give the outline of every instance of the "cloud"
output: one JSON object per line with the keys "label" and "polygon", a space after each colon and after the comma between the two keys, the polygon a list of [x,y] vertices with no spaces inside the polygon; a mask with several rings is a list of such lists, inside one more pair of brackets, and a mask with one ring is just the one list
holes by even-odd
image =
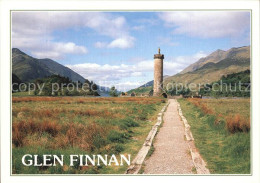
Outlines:
{"label": "cloud", "polygon": [[160,20],[157,18],[138,18],[140,19],[136,19],[137,24],[138,23],[143,24],[150,26],[153,26],[158,24]]}
{"label": "cloud", "polygon": [[[131,77],[141,77],[145,75],[145,73],[153,73],[154,65],[154,61],[152,60],[143,60],[133,64],[121,64],[117,65],[103,64],[103,65],[95,63],[88,63],[88,62],[81,64],[69,65],[65,65],[75,71],[84,77],[93,80],[97,81],[98,80],[121,80],[122,78]],[[198,52],[193,55],[187,56],[180,56],[167,59],[169,60],[164,60],[164,74],[171,75],[173,75],[179,72],[183,69],[189,64],[191,64],[198,60],[202,57],[204,57],[207,55],[203,52]]]}
{"label": "cloud", "polygon": [[98,82],[96,83],[100,86],[104,86],[110,88],[113,86],[115,86],[117,90],[117,91],[121,91],[125,92],[130,90],[134,88],[136,88],[146,83],[145,81],[141,82],[142,81],[125,81],[119,82],[107,81],[105,82]]}
{"label": "cloud", "polygon": [[[128,81],[126,82],[122,82],[114,84],[114,85],[118,91],[123,91],[125,92],[130,90],[131,89],[136,88],[146,83],[142,82],[134,81]],[[110,86],[112,85],[107,85]]]}
{"label": "cloud", "polygon": [[199,60],[199,59],[207,56],[209,54],[204,53],[206,52],[200,51],[199,52],[193,55],[193,58],[197,60]]}
{"label": "cloud", "polygon": [[126,59],[126,63],[137,63],[142,61],[145,60],[144,57],[139,56],[135,56],[131,58],[127,60]]}
{"label": "cloud", "polygon": [[59,60],[60,59],[64,58],[64,55],[69,54],[84,54],[88,53],[88,49],[84,46],[80,45],[76,45],[75,43],[71,42],[56,42],[51,39],[53,39],[52,37],[48,35],[44,37],[45,36],[30,36],[24,35],[20,32],[16,32],[12,34],[12,47],[15,48],[19,48],[25,51],[30,51],[32,55],[38,58],[50,58]]}
{"label": "cloud", "polygon": [[140,25],[136,26],[133,26],[131,29],[135,31],[142,31],[146,28],[145,27],[144,25]]}
{"label": "cloud", "polygon": [[[127,91],[133,88],[135,88],[143,84],[145,83],[140,81],[139,77],[143,77],[145,73],[147,70],[141,68],[137,69],[137,66],[133,65],[126,65],[124,64],[116,65],[102,64],[104,65],[93,63],[83,63],[85,64],[65,65],[68,67],[81,75],[86,78],[94,81],[99,85],[108,87],[115,86],[118,90],[123,91]],[[135,81],[130,81],[131,79]]]}
{"label": "cloud", "polygon": [[208,38],[212,38],[229,37],[227,36],[235,37],[240,36],[247,32],[250,27],[250,12],[222,11],[191,11],[189,12],[180,11],[176,12],[164,12],[158,14],[159,18],[164,21],[166,26],[173,28],[173,34],[185,34],[193,37]]}
{"label": "cloud", "polygon": [[56,41],[52,33],[62,30],[71,29],[76,30],[80,28],[84,30],[91,29],[97,34],[109,37],[112,41],[109,43],[97,42],[94,47],[101,48],[105,47],[116,48],[120,48],[124,49],[132,47],[134,44],[135,39],[129,34],[129,30],[125,18],[122,16],[113,15],[109,13],[97,12],[66,12],[58,11],[36,12],[12,12],[12,46],[30,51],[34,56],[49,57],[55,59],[60,59],[66,54],[84,54],[88,53],[86,46],[77,44],[70,41],[66,42]]}
{"label": "cloud", "polygon": [[14,32],[19,32],[28,35],[39,35],[51,33],[55,30],[62,30],[70,28],[75,28],[85,27],[93,29],[100,34],[114,38],[118,38],[119,37],[128,35],[128,32],[125,18],[122,16],[113,16],[112,14],[100,12],[72,12],[68,11],[66,12],[58,11],[36,12],[12,12],[12,27]]}
{"label": "cloud", "polygon": [[179,72],[189,65],[192,64],[197,61],[201,58],[205,57],[209,54],[202,51],[200,51],[192,55],[180,56],[175,57],[171,58],[168,59],[172,60],[172,62],[180,64],[179,71]]}
{"label": "cloud", "polygon": [[109,44],[108,47],[109,48],[119,48],[123,49],[130,48],[134,46],[134,41],[136,40],[132,37],[123,37],[125,38],[120,38],[116,39]]}
{"label": "cloud", "polygon": [[70,42],[66,43],[60,42],[50,42],[52,43],[48,44],[47,48],[42,49],[38,51],[33,51],[34,49],[30,52],[38,58],[53,58],[58,59],[63,58],[63,55],[66,54],[85,54],[88,52],[87,48],[83,46],[79,46],[74,43]]}
{"label": "cloud", "polygon": [[136,77],[144,75],[141,73],[143,72],[134,72],[130,75]]}
{"label": "cloud", "polygon": [[[65,65],[70,68],[84,77],[90,80],[92,80],[103,86],[107,86],[110,87],[119,83],[120,87],[130,89],[137,87],[153,79],[154,64],[154,60],[142,60],[142,61],[125,64],[114,65],[106,64],[88,63],[88,62],[81,64],[69,65]],[[181,71],[186,68],[189,64],[193,63],[201,58],[207,55],[203,52],[199,52],[192,55],[175,57],[164,60],[164,75],[173,75]],[[122,89],[122,91],[127,91],[125,90]],[[124,85],[125,82],[125,87]]]}
{"label": "cloud", "polygon": [[134,69],[136,69],[134,65],[127,65],[123,64],[117,65],[112,65],[106,64],[102,65],[94,63],[83,63],[85,64],[65,65],[75,71],[84,77],[95,81],[101,80],[102,81],[117,81],[122,79],[123,78],[127,77],[131,77],[133,73],[133,75],[137,75],[136,72],[141,72]]}
{"label": "cloud", "polygon": [[101,42],[99,41],[97,42],[93,45],[97,48],[103,48],[107,47],[108,43],[104,42]]}
{"label": "cloud", "polygon": [[159,36],[158,38],[157,36],[158,44],[160,45],[173,46],[177,46],[180,44],[178,42],[174,42],[171,37],[165,37]]}
{"label": "cloud", "polygon": [[105,42],[97,42],[93,45],[97,48],[116,48],[125,49],[133,47],[134,45],[135,38],[128,36],[129,37],[125,37],[119,38],[114,40],[109,43]]}

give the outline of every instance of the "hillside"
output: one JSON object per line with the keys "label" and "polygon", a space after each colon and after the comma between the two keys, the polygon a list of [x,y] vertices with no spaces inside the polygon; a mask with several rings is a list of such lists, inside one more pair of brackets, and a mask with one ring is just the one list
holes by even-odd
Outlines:
{"label": "hillside", "polygon": [[152,86],[149,86],[145,87],[139,87],[134,89],[128,90],[130,91],[126,92],[130,94],[133,93],[133,92],[137,94],[141,94],[146,93],[144,94],[149,94],[150,91],[154,89],[153,88]]}
{"label": "hillside", "polygon": [[[203,88],[200,90],[200,94],[204,96],[224,97],[234,96],[239,97],[250,97],[251,80],[250,75],[250,70],[246,70],[241,72],[225,75],[227,76],[222,76],[220,80],[215,82],[214,83],[218,83],[219,85],[213,85],[213,83],[207,85],[207,86]],[[214,90],[213,91],[213,86],[214,86]],[[224,87],[227,86],[229,87]],[[240,90],[239,88],[240,86]]]}
{"label": "hillside", "polygon": [[84,82],[85,80],[82,76],[73,71],[67,67],[64,66],[50,59],[39,59],[39,61],[47,66],[53,73],[58,74],[65,77],[69,77],[72,81],[77,81]]}
{"label": "hillside", "polygon": [[[250,70],[250,46],[245,46],[247,47],[232,48],[226,51],[221,50],[217,50],[206,57],[199,59],[196,63],[192,64],[185,69],[181,72],[177,74],[172,76],[168,76],[168,77],[164,79],[164,87],[169,83],[177,83],[188,84],[193,83],[197,84],[201,83],[202,84],[211,83],[219,80],[223,76],[225,76],[229,74],[241,72],[246,70]],[[151,81],[135,89],[129,91],[129,92],[144,93],[148,93],[152,89],[152,85],[153,81]]]}
{"label": "hillside", "polygon": [[245,47],[232,48],[226,51],[221,50],[219,49],[212,53],[206,57],[199,59],[198,61],[184,69],[180,74],[185,74],[185,73],[194,71],[204,66],[205,64],[210,63],[217,63],[227,58],[234,59],[245,59],[250,58],[250,46],[243,46]]}
{"label": "hillside", "polygon": [[200,68],[194,71],[182,74],[177,74],[168,78],[164,80],[164,86],[165,86],[169,83],[181,83],[186,84],[193,83],[197,84],[202,83],[210,83],[218,80],[223,76],[234,73],[240,72],[245,70],[250,69],[250,58],[246,58],[242,59],[243,58],[235,59],[231,58],[227,58],[223,60],[222,60],[217,63],[214,63],[210,62],[204,65]]}
{"label": "hillside", "polygon": [[32,81],[38,78],[42,78],[47,77],[51,75],[56,74],[66,77],[67,77],[73,81],[77,81],[84,82],[85,80],[84,78],[75,72],[68,68],[50,59],[40,59],[34,58],[30,56],[16,48],[12,48],[12,72],[19,77],[22,81],[27,82],[28,82]]}
{"label": "hillside", "polygon": [[[140,86],[140,87],[133,89],[129,90],[128,93],[130,93],[134,92],[138,94],[144,93],[148,93],[153,89],[153,85],[154,81],[155,80],[150,81],[145,84]],[[164,76],[163,77],[164,80],[169,77],[171,76],[166,75]]]}
{"label": "hillside", "polygon": [[18,78],[13,72],[12,74],[12,92],[13,92],[19,89],[19,86],[17,86],[23,82],[19,79],[21,78]]}
{"label": "hillside", "polygon": [[[154,80],[153,80],[151,81],[150,81],[145,84],[140,86],[140,87],[138,88],[143,87],[153,86]],[[163,75],[163,80],[171,76],[165,75],[164,77]]]}

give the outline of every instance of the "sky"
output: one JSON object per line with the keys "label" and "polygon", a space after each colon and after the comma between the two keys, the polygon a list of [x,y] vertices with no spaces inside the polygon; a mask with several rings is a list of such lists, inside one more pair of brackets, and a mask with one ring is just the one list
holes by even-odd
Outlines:
{"label": "sky", "polygon": [[242,11],[175,11],[131,12],[95,12],[73,11],[25,11],[16,11],[12,13],[12,47],[17,48],[26,53],[36,58],[49,58],[59,63],[68,67],[86,78],[95,82],[100,85],[110,87],[113,85],[120,91],[127,91],[153,80],[153,55],[157,53],[159,46],[164,57],[164,75],[173,75],[183,70],[188,66],[218,49],[227,50],[233,47],[247,46],[250,45],[250,12]]}

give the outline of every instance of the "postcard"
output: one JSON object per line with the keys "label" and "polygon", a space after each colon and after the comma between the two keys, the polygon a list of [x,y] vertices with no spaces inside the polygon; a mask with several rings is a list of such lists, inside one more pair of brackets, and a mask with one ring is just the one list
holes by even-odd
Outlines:
{"label": "postcard", "polygon": [[[151,180],[152,176],[174,179],[179,176],[187,179],[198,176],[206,177],[210,180],[217,176],[221,178],[228,176],[239,181],[238,175],[253,182],[258,179],[254,171],[258,159],[252,154],[260,148],[252,143],[259,126],[255,122],[254,103],[258,99],[254,95],[253,89],[258,87],[255,61],[257,51],[254,46],[259,46],[259,42],[254,43],[254,36],[259,36],[259,32],[254,33],[255,10],[252,2],[249,7],[242,8],[244,1],[235,9],[224,3],[229,8],[215,9],[211,6],[202,9],[186,8],[173,8],[166,6],[176,2],[165,2],[164,6],[155,8],[160,2],[153,1],[150,8],[136,9],[130,4],[138,5],[139,2],[113,2],[114,6],[121,3],[121,7],[103,9],[107,2],[84,2],[81,7],[73,4],[71,8],[59,8],[55,3],[52,9],[37,5],[9,8],[9,20],[4,21],[9,25],[9,47],[5,48],[6,61],[4,69],[10,75],[9,89],[1,97],[1,106],[4,97],[9,103],[1,113],[2,139],[8,134],[10,142],[4,141],[5,150],[1,147],[1,173],[3,182],[18,182],[31,177],[36,180],[49,176],[66,182],[77,178],[89,180],[110,175],[123,177],[146,178]],[[97,8],[97,3],[105,3]],[[10,167],[3,171],[3,166]]]}

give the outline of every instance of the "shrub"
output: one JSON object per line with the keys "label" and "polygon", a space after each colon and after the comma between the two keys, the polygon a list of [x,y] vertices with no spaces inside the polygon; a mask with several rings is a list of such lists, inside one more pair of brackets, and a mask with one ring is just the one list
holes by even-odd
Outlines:
{"label": "shrub", "polygon": [[16,147],[20,147],[23,146],[24,134],[19,131],[18,125],[14,124],[12,126],[12,142]]}
{"label": "shrub", "polygon": [[208,107],[206,104],[201,104],[201,108],[204,113],[207,114],[214,114],[214,112],[209,108]]}
{"label": "shrub", "polygon": [[52,135],[52,136],[56,136],[59,132],[61,128],[59,124],[57,122],[53,121],[44,121],[42,124],[42,131],[45,132],[46,132]]}
{"label": "shrub", "polygon": [[123,120],[120,121],[123,123],[128,127],[136,127],[140,125],[136,122],[135,121],[135,120],[131,118],[127,118]]}
{"label": "shrub", "polygon": [[101,148],[101,147],[106,145],[107,142],[106,141],[100,134],[98,134],[94,136],[93,139],[93,145],[97,148]]}
{"label": "shrub", "polygon": [[116,144],[114,148],[115,152],[115,154],[118,154],[124,150],[124,148],[122,144]]}
{"label": "shrub", "polygon": [[109,133],[107,139],[108,137],[108,140],[112,141],[110,142],[124,143],[127,138],[125,134],[123,133],[118,132],[114,130],[111,130]]}
{"label": "shrub", "polygon": [[200,108],[203,112],[205,114],[214,114],[214,113],[206,104],[202,103],[201,102],[200,100],[202,99],[197,99],[191,98],[187,100],[196,106],[196,107]]}
{"label": "shrub", "polygon": [[235,114],[234,116],[230,115],[227,117],[226,118],[226,126],[228,130],[230,133],[243,132],[249,132],[250,130],[250,121],[246,120],[245,118],[240,116],[240,114]]}

